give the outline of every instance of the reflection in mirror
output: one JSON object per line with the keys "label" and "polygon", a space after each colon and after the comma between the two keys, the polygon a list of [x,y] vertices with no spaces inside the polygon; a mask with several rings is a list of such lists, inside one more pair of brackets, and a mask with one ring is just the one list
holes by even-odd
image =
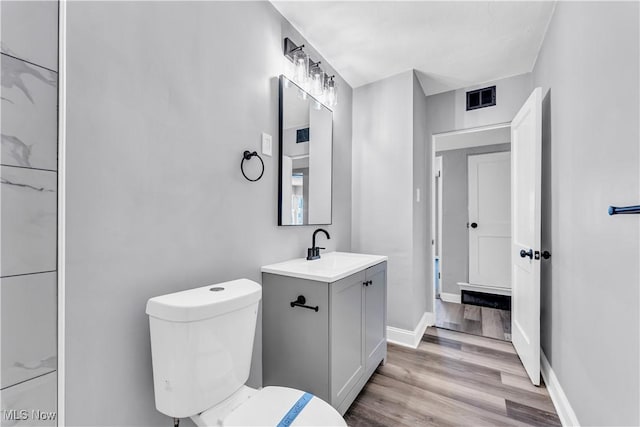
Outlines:
{"label": "reflection in mirror", "polygon": [[280,81],[280,125],[279,134],[280,138],[279,215],[279,225],[318,225],[331,223],[332,152],[332,112],[302,89],[282,75]]}

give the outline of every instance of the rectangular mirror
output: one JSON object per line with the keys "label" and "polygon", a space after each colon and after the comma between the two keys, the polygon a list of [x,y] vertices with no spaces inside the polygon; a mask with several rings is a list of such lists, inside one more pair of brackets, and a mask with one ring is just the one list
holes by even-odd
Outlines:
{"label": "rectangular mirror", "polygon": [[332,111],[325,106],[285,76],[280,76],[279,89],[279,202],[278,225],[325,225],[332,223]]}

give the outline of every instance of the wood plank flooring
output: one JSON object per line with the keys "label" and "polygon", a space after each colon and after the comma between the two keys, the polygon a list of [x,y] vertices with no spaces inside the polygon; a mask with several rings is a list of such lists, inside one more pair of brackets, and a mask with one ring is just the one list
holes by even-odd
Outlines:
{"label": "wood plank flooring", "polygon": [[436,326],[442,328],[493,338],[509,341],[511,340],[511,315],[510,311],[463,304],[451,303],[436,299]]}
{"label": "wood plank flooring", "polygon": [[370,426],[561,426],[544,383],[539,388],[532,385],[511,343],[503,341],[437,328],[429,327],[418,348],[414,349],[388,344],[387,364],[379,367],[345,415],[348,425],[353,427]]}

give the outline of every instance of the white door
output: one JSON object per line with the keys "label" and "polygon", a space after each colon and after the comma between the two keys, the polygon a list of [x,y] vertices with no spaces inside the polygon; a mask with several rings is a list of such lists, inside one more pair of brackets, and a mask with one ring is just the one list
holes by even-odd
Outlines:
{"label": "white door", "polygon": [[536,88],[512,121],[511,130],[512,152],[511,182],[512,188],[511,212],[512,228],[512,342],[533,384],[540,385],[540,253],[541,227],[541,136],[542,129],[541,116],[541,88]]}
{"label": "white door", "polygon": [[497,288],[511,289],[511,222],[510,195],[511,168],[509,151],[468,156],[468,179],[469,265],[469,283]]}

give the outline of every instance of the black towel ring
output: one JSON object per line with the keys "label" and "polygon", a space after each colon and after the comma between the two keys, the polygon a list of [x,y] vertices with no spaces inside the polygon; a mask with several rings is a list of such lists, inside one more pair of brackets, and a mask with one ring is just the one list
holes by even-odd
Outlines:
{"label": "black towel ring", "polygon": [[[243,154],[243,157],[241,163],[241,171],[244,177],[249,181],[253,182],[257,181],[261,179],[264,173],[264,163],[262,159],[258,154],[256,151],[252,152],[245,150]],[[260,174],[256,179],[252,179],[248,177],[247,176],[244,171],[244,162],[245,160],[249,160],[254,156],[258,158],[260,161],[262,166],[262,170]]]}

